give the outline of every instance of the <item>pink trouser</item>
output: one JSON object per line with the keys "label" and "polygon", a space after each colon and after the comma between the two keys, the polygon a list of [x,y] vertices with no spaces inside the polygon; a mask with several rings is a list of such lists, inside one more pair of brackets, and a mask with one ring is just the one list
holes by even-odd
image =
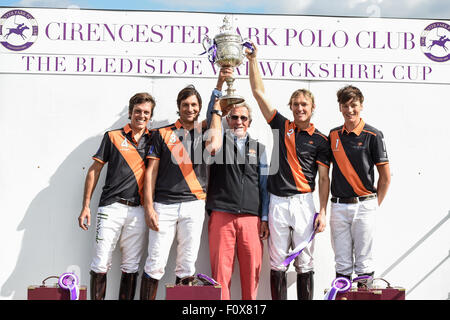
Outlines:
{"label": "pink trouser", "polygon": [[256,300],[259,278],[261,269],[263,249],[263,244],[259,237],[260,227],[260,217],[249,214],[235,214],[218,211],[213,211],[209,220],[208,232],[209,236],[210,260],[212,273],[212,277],[222,286],[222,300],[230,300],[230,288],[236,249],[239,263],[241,284],[242,300]]}

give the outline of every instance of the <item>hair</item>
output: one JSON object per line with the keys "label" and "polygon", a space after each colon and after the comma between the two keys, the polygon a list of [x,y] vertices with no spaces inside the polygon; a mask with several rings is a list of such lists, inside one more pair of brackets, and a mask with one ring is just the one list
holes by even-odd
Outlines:
{"label": "hair", "polygon": [[129,119],[131,119],[131,115],[134,107],[143,103],[149,102],[152,104],[151,111],[151,118],[153,115],[153,111],[156,105],[155,98],[154,100],[153,96],[145,92],[141,93],[137,93],[130,98],[129,103]]}
{"label": "hair", "polygon": [[359,100],[360,103],[363,103],[364,99],[364,97],[361,91],[356,87],[349,85],[338,90],[337,95],[337,100],[339,104],[344,104],[351,100]]}
{"label": "hair", "polygon": [[300,95],[302,95],[305,97],[310,99],[312,103],[313,108],[315,105],[314,94],[313,96],[312,92],[306,89],[299,89],[295,91],[294,91],[291,96],[289,100],[288,106],[291,106],[292,102],[292,100]]}
{"label": "hair", "polygon": [[252,111],[250,107],[247,103],[243,102],[242,103],[234,105],[233,107],[228,114],[227,117],[230,117],[231,110],[235,108],[244,107],[247,109],[248,113],[248,119],[250,124],[252,120]]}
{"label": "hair", "polygon": [[201,111],[202,104],[202,100],[200,94],[193,85],[189,85],[183,89],[178,93],[177,100],[177,106],[179,111],[181,104],[181,102],[191,96],[195,95],[197,98],[199,105]]}

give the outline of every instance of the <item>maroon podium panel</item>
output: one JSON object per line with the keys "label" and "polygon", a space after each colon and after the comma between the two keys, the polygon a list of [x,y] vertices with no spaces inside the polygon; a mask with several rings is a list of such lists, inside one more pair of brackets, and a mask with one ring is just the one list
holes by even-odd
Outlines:
{"label": "maroon podium panel", "polygon": [[389,288],[377,289],[357,288],[353,288],[347,292],[341,293],[343,292],[338,292],[336,296],[336,300],[405,300],[405,294],[406,292],[404,288],[394,288]]}
{"label": "maroon podium panel", "polygon": [[200,286],[176,285],[172,285],[166,284],[166,300],[221,300],[221,285],[209,286],[210,285]]}
{"label": "maroon podium panel", "polygon": [[[38,286],[40,285],[29,286],[28,289],[27,299],[30,300],[70,300],[70,294],[69,290],[62,288],[55,284],[56,285],[50,285]],[[87,286],[80,286],[79,295],[79,300],[87,300]]]}

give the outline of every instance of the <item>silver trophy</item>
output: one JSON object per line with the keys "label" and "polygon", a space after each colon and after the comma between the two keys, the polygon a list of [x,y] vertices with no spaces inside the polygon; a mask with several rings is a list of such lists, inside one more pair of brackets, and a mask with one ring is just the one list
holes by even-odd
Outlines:
{"label": "silver trophy", "polygon": [[[240,65],[245,57],[244,52],[244,47],[251,48],[251,45],[242,38],[239,34],[232,30],[232,28],[229,16],[225,16],[223,20],[223,24],[220,28],[220,33],[215,36],[213,40],[212,40],[206,35],[202,43],[206,53],[208,52],[209,60],[221,67],[236,67]],[[243,97],[235,94],[235,90],[233,87],[234,77],[229,77],[225,79],[227,84],[226,95],[221,97],[221,99],[227,100],[227,104],[239,104],[245,101]]]}

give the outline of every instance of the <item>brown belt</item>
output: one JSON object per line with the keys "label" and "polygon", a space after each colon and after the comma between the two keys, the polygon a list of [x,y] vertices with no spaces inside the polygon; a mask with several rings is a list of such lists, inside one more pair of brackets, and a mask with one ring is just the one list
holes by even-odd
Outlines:
{"label": "brown belt", "polygon": [[377,198],[377,196],[375,193],[369,195],[357,197],[341,198],[333,197],[331,198],[331,202],[336,203],[350,204],[354,204],[360,202]]}
{"label": "brown belt", "polygon": [[122,204],[127,205],[132,207],[136,207],[141,205],[137,203],[135,203],[134,202],[127,200],[123,199],[119,199],[121,200],[116,201]]}

